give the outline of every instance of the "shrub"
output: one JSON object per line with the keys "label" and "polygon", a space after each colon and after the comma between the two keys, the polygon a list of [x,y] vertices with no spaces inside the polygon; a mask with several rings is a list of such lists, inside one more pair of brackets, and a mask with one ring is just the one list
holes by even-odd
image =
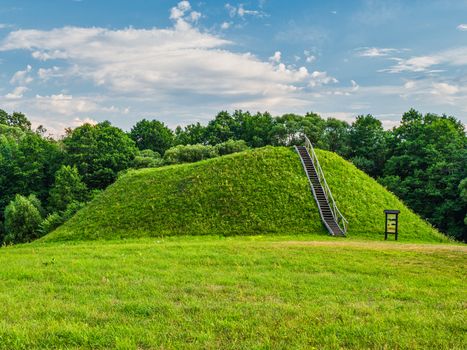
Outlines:
{"label": "shrub", "polygon": [[150,168],[159,167],[163,165],[163,161],[161,158],[160,154],[156,152],[149,149],[145,149],[147,150],[139,151],[138,153],[134,159],[133,161],[132,168],[137,169],[146,168]]}
{"label": "shrub", "polygon": [[79,210],[85,206],[85,203],[79,202],[71,202],[64,211],[51,213],[42,221],[38,228],[38,232],[41,236],[46,234],[52,231],[57,228],[64,223],[70,218]]}
{"label": "shrub", "polygon": [[55,213],[50,213],[41,223],[39,226],[38,231],[40,234],[42,236],[52,231],[63,223],[61,214],[57,212],[53,212]]}
{"label": "shrub", "polygon": [[168,164],[189,163],[211,158],[217,157],[219,154],[216,148],[212,146],[198,144],[196,145],[179,145],[171,148],[165,152],[164,159]]}
{"label": "shrub", "polygon": [[39,202],[33,195],[28,198],[21,195],[17,194],[13,200],[12,200],[5,209],[5,237],[4,241],[7,243],[20,243],[29,241],[37,238],[37,230],[42,220],[41,214],[38,208],[36,207]]}
{"label": "shrub", "polygon": [[220,156],[243,151],[250,149],[244,140],[233,140],[231,139],[227,141],[216,145],[215,147]]}

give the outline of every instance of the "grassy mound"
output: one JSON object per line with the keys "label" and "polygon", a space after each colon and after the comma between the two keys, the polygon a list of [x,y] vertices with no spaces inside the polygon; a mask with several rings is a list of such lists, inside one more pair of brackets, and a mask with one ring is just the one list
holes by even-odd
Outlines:
{"label": "grassy mound", "polygon": [[[60,228],[43,238],[47,241],[129,238],[170,235],[208,235],[302,234],[306,233],[327,234],[321,221],[304,172],[298,156],[293,150],[281,147],[267,147],[196,163],[132,171],[123,176]],[[333,153],[318,150],[318,155],[332,191],[340,209],[350,222],[349,237],[365,236],[380,239],[384,228],[384,217],[383,210],[388,208],[401,210],[400,221],[400,238],[405,240],[444,241],[444,237],[404,206],[396,197],[351,164]]]}

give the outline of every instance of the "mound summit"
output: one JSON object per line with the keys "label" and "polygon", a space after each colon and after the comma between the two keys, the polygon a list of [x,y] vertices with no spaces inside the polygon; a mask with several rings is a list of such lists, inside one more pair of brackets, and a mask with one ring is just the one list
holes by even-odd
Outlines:
{"label": "mound summit", "polygon": [[[122,176],[61,227],[40,240],[49,241],[115,239],[173,235],[246,235],[279,234],[283,235],[312,234],[327,235],[298,155],[291,149],[283,147],[266,147],[194,163],[131,171]],[[332,152],[316,150],[320,162],[339,209],[349,222],[348,236],[382,239],[384,230],[384,209],[397,209],[401,210],[399,232],[400,240],[441,242],[447,239],[405,206],[398,198],[353,165]]]}

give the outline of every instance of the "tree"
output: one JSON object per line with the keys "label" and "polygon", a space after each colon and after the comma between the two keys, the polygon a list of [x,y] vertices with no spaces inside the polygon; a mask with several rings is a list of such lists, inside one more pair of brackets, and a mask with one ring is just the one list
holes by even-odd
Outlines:
{"label": "tree", "polygon": [[214,119],[209,122],[205,130],[205,137],[207,142],[211,145],[215,145],[219,143],[224,142],[230,139],[235,139],[237,138],[234,132],[237,127],[237,122],[227,111],[223,111],[218,113]]}
{"label": "tree", "polygon": [[459,239],[466,240],[466,227],[463,222],[467,208],[466,203],[462,201],[459,185],[467,175],[467,140],[463,124],[459,121],[452,117],[429,114],[424,115],[412,109],[403,115],[401,125],[393,130],[393,136],[390,146],[389,156],[384,169],[384,175],[379,181],[400,197],[416,212],[428,220],[439,229]]}
{"label": "tree", "polygon": [[28,131],[32,130],[31,129],[31,123],[26,117],[23,113],[15,112],[10,116],[9,121],[9,125],[11,126],[18,127],[23,130]]}
{"label": "tree", "polygon": [[375,178],[382,175],[386,157],[386,143],[387,137],[380,121],[371,115],[362,116],[360,114],[352,124],[349,131],[349,157],[356,166]]}
{"label": "tree", "polygon": [[86,185],[82,181],[81,177],[76,166],[62,165],[60,169],[55,174],[55,179],[54,184],[50,191],[49,198],[49,205],[52,212],[65,210],[70,203],[77,202],[86,202],[88,193]]}
{"label": "tree", "polygon": [[320,141],[324,132],[326,122],[317,113],[309,112],[304,116],[293,114],[285,114],[282,116],[276,118],[276,124],[274,128],[274,134],[278,141],[277,143],[286,146],[303,144],[304,140],[304,136],[305,134],[313,145],[317,145]]}
{"label": "tree", "polygon": [[75,129],[70,131],[63,141],[67,154],[66,161],[68,165],[76,166],[86,185],[91,189],[103,189],[115,180],[119,171],[129,168],[137,152],[137,149],[133,140],[124,132],[120,129],[112,126],[109,122],[103,122],[96,125],[85,124]]}
{"label": "tree", "polygon": [[348,148],[349,134],[349,125],[347,122],[333,118],[328,118],[325,123],[323,131],[323,135],[318,142],[318,146],[336,153],[344,157],[348,156],[349,146]]}
{"label": "tree", "polygon": [[[243,140],[251,147],[262,147],[268,145],[278,145],[278,140],[274,134],[277,121],[267,112],[263,113],[258,112],[257,114],[252,115],[248,112],[242,112],[241,110],[237,110],[233,115],[233,121],[231,127],[230,127],[233,133],[233,138],[239,140]],[[226,139],[221,142],[227,141]]]}
{"label": "tree", "polygon": [[188,125],[184,128],[177,126],[175,132],[174,145],[186,145],[203,144],[207,144],[206,131],[206,127],[202,126],[198,121],[196,124],[192,124]]}
{"label": "tree", "polygon": [[[467,204],[467,178],[465,178],[459,183],[460,196],[466,206]],[[464,220],[464,225],[467,226],[467,211],[466,209]]]}
{"label": "tree", "polygon": [[0,124],[6,125],[14,127],[17,127],[25,131],[30,131],[31,129],[31,123],[26,116],[22,113],[17,112],[13,112],[11,115],[6,112],[5,111],[0,109]]}
{"label": "tree", "polygon": [[33,192],[42,202],[46,202],[49,190],[53,183],[55,173],[63,159],[63,153],[56,141],[45,139],[38,135],[30,131],[24,131],[16,127],[12,127],[0,125],[0,222],[3,218],[3,213],[6,206],[14,197],[17,194],[27,195]]}
{"label": "tree", "polygon": [[39,210],[34,202],[38,203],[37,200],[34,196],[27,198],[18,194],[8,205],[5,209],[5,233],[4,242],[9,243],[20,243],[29,241],[37,238],[37,229],[42,221],[42,217]]}
{"label": "tree", "polygon": [[8,122],[8,118],[9,116],[7,112],[1,109],[0,110],[0,124],[5,125],[9,125]]}
{"label": "tree", "polygon": [[150,149],[162,155],[173,145],[174,137],[172,130],[171,130],[161,122],[156,120],[148,121],[150,120],[143,119],[136,124],[130,131],[130,136],[135,142],[137,147],[141,150]]}

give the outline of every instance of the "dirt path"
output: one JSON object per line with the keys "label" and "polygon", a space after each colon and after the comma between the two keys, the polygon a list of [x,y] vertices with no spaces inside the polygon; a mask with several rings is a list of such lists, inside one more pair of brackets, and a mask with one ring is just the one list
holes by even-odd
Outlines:
{"label": "dirt path", "polygon": [[388,242],[371,242],[339,241],[283,241],[281,242],[273,242],[274,245],[287,246],[304,246],[327,247],[343,247],[367,249],[378,250],[393,250],[416,251],[422,251],[426,252],[435,251],[454,251],[467,253],[467,245],[443,244],[422,244],[410,243]]}

